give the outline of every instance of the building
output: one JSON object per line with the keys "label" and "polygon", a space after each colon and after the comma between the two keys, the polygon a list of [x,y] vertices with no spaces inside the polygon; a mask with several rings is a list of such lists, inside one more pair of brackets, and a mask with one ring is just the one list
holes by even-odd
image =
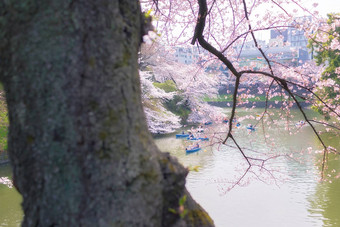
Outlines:
{"label": "building", "polygon": [[311,20],[311,16],[305,16],[303,17],[298,17],[293,20],[296,22],[291,23],[288,27],[287,29],[279,29],[271,30],[270,33],[270,39],[273,40],[281,39],[283,41],[284,45],[288,42],[291,47],[299,47],[304,49],[308,49],[307,48],[308,41],[305,35],[305,31],[301,30],[296,27],[297,22],[295,21],[299,21],[299,23],[303,23]]}
{"label": "building", "polygon": [[287,29],[279,29],[271,30],[270,33],[269,47],[280,48],[285,47],[290,49],[294,49],[297,53],[297,59],[295,59],[302,63],[304,62],[312,59],[312,55],[307,48],[308,40],[305,35],[305,31],[297,28],[296,23],[297,25],[297,20],[300,24],[301,23],[307,22],[311,20],[311,16],[305,16],[303,17],[298,17],[294,19],[294,22],[289,25]]}
{"label": "building", "polygon": [[[266,55],[266,56],[270,56],[270,59],[278,62],[284,64],[291,65],[296,63],[293,62],[297,62],[300,60],[299,57],[299,51],[297,48],[285,47],[268,47],[269,46],[262,48],[262,49]],[[253,66],[258,69],[264,66],[267,66],[267,63],[261,54],[258,50],[254,48],[254,49],[242,51],[240,55],[240,60],[239,65],[242,66],[246,66],[251,64],[255,65]]]}
{"label": "building", "polygon": [[179,47],[174,47],[175,52],[174,55],[174,60],[177,62],[184,64],[193,64],[197,63],[199,56],[199,51],[197,47],[193,46],[189,46],[185,47],[181,46]]}
{"label": "building", "polygon": [[273,29],[271,30],[270,31],[270,39],[276,39],[282,37],[283,37],[283,40],[281,41],[286,42],[288,41],[288,30],[286,29]]}
{"label": "building", "polygon": [[300,29],[297,29],[296,26],[297,23],[295,22],[297,21],[300,23],[304,23],[312,20],[311,16],[302,16],[304,17],[299,17],[295,18],[293,23],[291,24],[290,25],[288,29],[288,40],[287,40],[291,45],[293,47],[300,47],[306,49],[307,49],[308,40],[307,39],[305,35],[305,31]]}
{"label": "building", "polygon": [[[252,41],[247,41],[242,44],[235,47],[237,51],[244,50],[250,50],[257,49],[254,42]],[[267,45],[265,40],[257,40],[257,44],[262,48],[266,47]]]}

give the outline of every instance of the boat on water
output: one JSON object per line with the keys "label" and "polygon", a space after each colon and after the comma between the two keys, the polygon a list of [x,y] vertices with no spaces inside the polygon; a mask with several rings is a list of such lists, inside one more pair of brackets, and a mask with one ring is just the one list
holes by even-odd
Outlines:
{"label": "boat on water", "polygon": [[298,122],[294,125],[297,127],[301,127],[305,125],[306,123],[306,122],[302,120]]}
{"label": "boat on water", "polygon": [[205,141],[209,141],[209,138],[207,137],[192,137],[190,136],[186,139],[189,140],[198,140]]}
{"label": "boat on water", "polygon": [[196,148],[186,149],[186,153],[188,154],[189,153],[193,153],[198,151],[202,149],[199,147],[194,147]]}
{"label": "boat on water", "polygon": [[205,137],[201,137],[197,139],[204,141],[209,141],[209,138]]}
{"label": "boat on water", "polygon": [[189,134],[176,134],[176,138],[185,138],[189,137]]}
{"label": "boat on water", "polygon": [[188,137],[187,140],[199,140],[199,138],[192,137]]}
{"label": "boat on water", "polygon": [[255,131],[255,128],[252,126],[247,126],[246,128],[251,131]]}
{"label": "boat on water", "polygon": [[205,132],[204,131],[204,130],[202,126],[200,126],[195,130],[199,133]]}

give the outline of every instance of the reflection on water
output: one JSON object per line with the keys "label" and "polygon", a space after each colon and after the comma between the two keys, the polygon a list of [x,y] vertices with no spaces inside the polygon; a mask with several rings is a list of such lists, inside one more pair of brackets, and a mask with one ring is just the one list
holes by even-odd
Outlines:
{"label": "reflection on water", "polygon": [[[335,179],[334,175],[340,173],[340,161],[333,156],[329,156],[328,172],[336,172],[325,182],[319,182],[320,172],[316,166],[317,160],[322,159],[322,155],[314,151],[322,149],[311,129],[307,126],[297,129],[291,124],[292,131],[291,135],[284,130],[285,122],[273,129],[267,129],[266,134],[270,134],[273,140],[265,139],[263,132],[259,129],[254,133],[248,133],[245,127],[249,121],[243,121],[243,127],[235,129],[235,136],[242,147],[247,147],[260,153],[257,157],[267,151],[277,154],[294,153],[293,158],[283,156],[266,163],[267,168],[272,170],[274,177],[264,171],[257,171],[256,175],[262,175],[258,178],[251,174],[238,186],[234,187],[230,192],[226,190],[241,177],[247,165],[241,154],[235,149],[228,146],[211,146],[206,142],[200,144],[205,148],[197,153],[186,155],[184,150],[191,142],[178,139],[173,135],[157,138],[156,143],[160,149],[175,155],[184,166],[200,166],[199,172],[190,172],[187,178],[187,188],[193,196],[208,212],[215,222],[216,226],[222,227],[229,226],[235,226],[239,227],[246,226],[297,226],[301,227],[340,226],[339,218],[340,198],[340,179]],[[323,136],[327,143],[340,150],[339,139],[330,134],[324,134]],[[212,125],[209,131],[223,131],[223,125]],[[254,151],[246,151],[246,155],[254,155]],[[314,152],[308,151],[307,147],[312,147]]]}
{"label": "reflection on water", "polygon": [[[230,191],[226,190],[237,180],[247,166],[241,154],[234,148],[227,146],[210,145],[210,141],[202,143],[202,151],[188,155],[185,154],[185,149],[191,142],[175,138],[174,134],[155,139],[156,144],[163,152],[168,152],[177,157],[184,166],[199,166],[199,172],[190,172],[187,178],[187,187],[193,196],[209,213],[218,227],[231,227],[256,226],[267,227],[294,226],[305,227],[340,226],[340,178],[335,178],[340,172],[340,165],[339,156],[329,155],[329,163],[326,175],[329,175],[326,182],[319,182],[320,172],[316,166],[317,161],[322,158],[322,154],[316,153],[314,151],[321,148],[311,129],[306,126],[298,129],[293,125],[288,125],[292,130],[292,136],[283,129],[288,126],[282,121],[277,128],[266,129],[266,135],[260,128],[251,134],[245,129],[245,125],[253,122],[245,120],[240,128],[235,128],[235,137],[242,147],[247,147],[253,149],[245,151],[247,155],[254,155],[262,158],[264,153],[282,154],[295,152],[293,158],[283,156],[269,161],[266,166],[274,175],[272,176],[265,171],[256,170],[258,178],[251,174],[241,182],[241,186],[237,186]],[[10,189],[0,184],[0,226],[19,226],[23,215],[20,207],[21,197],[15,189]],[[340,150],[339,138],[329,133],[322,135],[326,142]],[[214,124],[206,133],[212,133],[225,130],[226,125],[218,125]],[[8,165],[2,165],[0,169],[0,176],[10,176],[10,170]],[[313,147],[313,152],[308,151],[307,147]],[[264,138],[269,134],[272,138]],[[299,120],[297,115],[295,122]],[[294,134],[297,130],[299,134]]]}
{"label": "reflection on water", "polygon": [[[13,188],[9,188],[6,186],[2,184],[0,184],[0,227],[7,226],[12,227],[16,226],[20,226],[23,215],[20,204],[22,200],[22,199],[19,193]],[[4,177],[5,176],[10,177],[11,173],[9,165],[0,165],[0,177]]]}
{"label": "reflection on water", "polygon": [[[332,226],[340,226],[340,214],[339,210],[340,206],[340,166],[339,155],[335,155],[331,154],[329,158],[330,159],[327,170],[325,175],[329,177],[325,182],[318,184],[316,187],[315,193],[309,196],[309,200],[311,205],[309,212],[313,215],[322,215],[323,226],[331,227]],[[339,140],[336,138],[331,138],[333,142],[339,143]]]}

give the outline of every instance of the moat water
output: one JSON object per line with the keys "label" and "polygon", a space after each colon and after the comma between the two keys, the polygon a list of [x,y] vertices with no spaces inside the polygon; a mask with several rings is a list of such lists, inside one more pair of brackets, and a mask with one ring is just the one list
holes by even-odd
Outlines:
{"label": "moat water", "polygon": [[[298,113],[288,124],[285,120],[270,128],[257,127],[255,132],[249,132],[245,126],[249,123],[255,123],[255,120],[245,120],[241,122],[241,126],[234,129],[235,139],[244,150],[245,154],[252,157],[261,158],[279,156],[268,160],[262,168],[252,167],[239,183],[238,182],[249,166],[240,152],[236,149],[230,140],[225,146],[218,143],[216,138],[208,142],[199,142],[203,150],[187,155],[184,148],[194,143],[181,139],[175,139],[175,134],[159,137],[154,140],[162,152],[169,152],[176,157],[184,166],[197,169],[199,171],[190,171],[187,178],[187,187],[195,200],[200,203],[213,219],[217,227],[243,227],[256,226],[267,227],[294,226],[305,227],[340,226],[340,164],[339,155],[329,154],[325,180],[321,180],[321,162],[323,154],[319,151],[323,149],[310,127],[305,125],[301,127],[294,124],[302,119]],[[0,185],[0,226],[19,226],[23,217],[23,213],[20,207],[21,197],[15,189]],[[205,128],[205,135],[210,138],[219,136],[223,137],[227,126],[215,121],[211,126]],[[340,150],[340,139],[333,133],[323,133],[322,137],[327,144]],[[0,176],[11,176],[10,165],[0,165]],[[241,116],[250,113],[242,110],[237,114]],[[258,115],[261,110],[253,110],[254,116]],[[317,126],[317,130],[324,130],[324,127]],[[290,133],[284,129],[290,127]]]}

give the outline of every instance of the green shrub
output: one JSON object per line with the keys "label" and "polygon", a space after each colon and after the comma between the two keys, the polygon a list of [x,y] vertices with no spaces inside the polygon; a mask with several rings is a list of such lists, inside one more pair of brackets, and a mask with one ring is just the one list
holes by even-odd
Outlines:
{"label": "green shrub", "polygon": [[7,138],[9,122],[8,117],[7,106],[5,100],[5,99],[3,96],[3,92],[0,92],[0,151],[4,151],[7,150]]}
{"label": "green shrub", "polygon": [[2,126],[0,126],[0,151],[4,151],[7,150],[7,141],[8,127]]}
{"label": "green shrub", "polygon": [[165,106],[168,110],[177,115],[180,116],[181,120],[181,124],[186,124],[189,114],[192,112],[189,106],[188,100],[184,100],[182,96],[176,95],[175,94],[174,98],[165,102]]}
{"label": "green shrub", "polygon": [[171,80],[167,80],[163,83],[154,82],[153,84],[154,86],[163,90],[168,93],[168,92],[172,92],[177,91],[177,88],[175,83],[173,83],[175,82]]}

